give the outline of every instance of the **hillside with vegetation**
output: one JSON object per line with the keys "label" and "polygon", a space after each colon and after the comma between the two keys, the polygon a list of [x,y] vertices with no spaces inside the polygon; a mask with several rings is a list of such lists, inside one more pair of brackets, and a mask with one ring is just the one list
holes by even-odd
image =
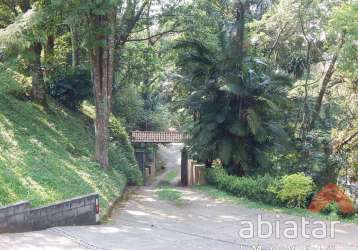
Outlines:
{"label": "hillside with vegetation", "polygon": [[72,111],[60,105],[53,100],[49,100],[46,108],[31,102],[27,97],[25,92],[28,79],[22,75],[12,71],[4,66],[0,65],[0,149],[0,206],[24,200],[32,201],[33,207],[77,196],[95,192],[99,193],[102,211],[103,215],[110,203],[120,196],[129,180],[133,182],[140,181],[139,176],[132,149],[125,131],[118,121],[116,132],[119,138],[117,144],[112,143],[111,160],[113,167],[111,171],[103,171],[99,164],[93,160],[94,131],[91,119],[82,113]]}
{"label": "hillside with vegetation", "polygon": [[[34,186],[47,178],[41,168],[46,165],[48,169],[64,165],[54,176],[70,169],[76,172],[84,166],[84,180],[91,188],[90,170],[96,171],[96,186],[89,190],[109,190],[109,181],[102,181],[101,177],[113,180],[110,171],[121,171],[133,183],[140,183],[138,171],[132,171],[133,158],[126,133],[134,130],[165,131],[171,128],[188,133],[192,138],[186,145],[191,158],[206,165],[211,183],[238,196],[281,206],[305,208],[326,184],[336,184],[350,195],[353,215],[353,202],[358,196],[350,190],[358,189],[358,48],[358,2],[347,0],[205,0],[185,1],[181,0],[71,1],[10,0],[0,2],[0,61],[6,66],[1,70],[2,106],[2,141],[2,161],[6,163],[4,178],[19,178],[18,184],[4,185],[4,203],[16,200],[17,193],[27,196],[25,186]],[[73,195],[75,193],[55,194],[60,181],[60,175],[53,183],[44,188],[48,197]],[[31,162],[37,177],[31,171],[21,174],[21,162]],[[24,89],[10,89],[17,81]],[[18,193],[11,190],[22,189]],[[37,193],[30,191],[35,198]]]}

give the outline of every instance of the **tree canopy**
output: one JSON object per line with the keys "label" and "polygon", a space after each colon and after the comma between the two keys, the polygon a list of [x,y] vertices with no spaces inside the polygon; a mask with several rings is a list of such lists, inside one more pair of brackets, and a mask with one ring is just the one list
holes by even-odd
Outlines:
{"label": "tree canopy", "polygon": [[108,154],[112,139],[110,131],[112,116],[118,117],[125,123],[127,130],[166,130],[172,127],[192,134],[190,153],[209,166],[218,158],[232,175],[251,175],[267,173],[278,174],[302,171],[316,178],[331,180],[337,178],[345,167],[352,175],[357,174],[358,112],[357,108],[358,6],[357,1],[341,0],[220,0],[176,1],[158,0],[87,0],[1,0],[0,5],[0,59],[4,67],[21,72],[31,78],[31,88],[25,90],[24,96],[46,107],[47,98],[53,98],[69,108],[81,111],[83,101],[95,107],[95,159],[106,169],[110,169]]}

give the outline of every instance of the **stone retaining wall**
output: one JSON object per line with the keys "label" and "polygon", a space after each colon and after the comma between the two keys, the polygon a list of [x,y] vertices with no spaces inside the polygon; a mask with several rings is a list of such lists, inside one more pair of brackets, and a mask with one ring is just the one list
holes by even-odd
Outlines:
{"label": "stone retaining wall", "polygon": [[25,201],[4,207],[0,207],[0,233],[9,233],[30,231],[46,229],[50,227],[59,226],[86,225],[91,225],[96,224],[97,220],[96,201],[98,202],[99,194],[89,194],[91,195],[82,196],[45,206],[36,208],[30,208],[30,202]]}

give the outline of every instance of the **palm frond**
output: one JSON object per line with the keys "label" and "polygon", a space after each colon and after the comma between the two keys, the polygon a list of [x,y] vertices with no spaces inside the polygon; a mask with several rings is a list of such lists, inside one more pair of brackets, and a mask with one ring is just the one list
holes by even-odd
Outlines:
{"label": "palm frond", "polygon": [[192,50],[197,52],[198,54],[202,56],[204,55],[209,56],[207,55],[212,55],[212,52],[200,41],[193,39],[191,40],[184,40],[177,42],[177,44],[172,48],[177,49]]}

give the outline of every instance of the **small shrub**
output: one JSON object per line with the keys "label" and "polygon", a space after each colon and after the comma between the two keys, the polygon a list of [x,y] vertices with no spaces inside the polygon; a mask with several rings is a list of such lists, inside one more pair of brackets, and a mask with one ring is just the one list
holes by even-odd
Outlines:
{"label": "small shrub", "polygon": [[339,208],[339,212],[336,213],[344,217],[348,217],[354,214],[356,210],[352,201],[349,196],[345,193],[344,189],[341,188],[335,184],[329,183],[321,189],[321,191],[317,193],[312,201],[309,206],[308,209],[313,212],[319,212],[329,204],[335,202]]}
{"label": "small shrub", "polygon": [[320,214],[321,213],[325,215],[336,214],[338,214],[340,209],[339,208],[339,207],[336,202],[332,202],[328,204],[325,207],[320,210]]}
{"label": "small shrub", "polygon": [[314,188],[314,183],[312,178],[304,175],[303,173],[295,173],[297,174],[288,175],[281,177],[280,181],[275,185],[271,186],[270,189],[273,193],[276,193],[278,199],[282,201],[287,207],[305,207],[306,201],[308,196],[313,192]]}
{"label": "small shrub", "polygon": [[110,144],[109,153],[110,163],[113,168],[119,170],[127,177],[128,183],[128,184],[133,185],[141,185],[143,181],[141,173],[137,164],[131,160],[132,156],[131,153],[127,152],[122,146],[117,143],[112,143]]}

